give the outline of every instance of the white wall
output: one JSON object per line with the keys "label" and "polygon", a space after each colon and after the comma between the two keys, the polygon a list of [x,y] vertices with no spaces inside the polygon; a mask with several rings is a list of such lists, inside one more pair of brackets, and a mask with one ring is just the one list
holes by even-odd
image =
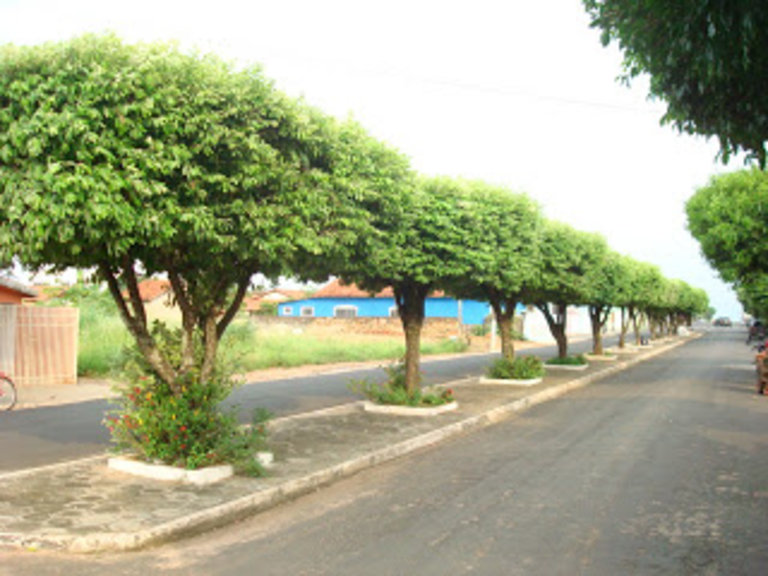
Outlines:
{"label": "white wall", "polygon": [[[523,326],[524,337],[528,340],[536,342],[553,343],[553,338],[543,314],[536,307],[530,307],[525,311]],[[591,326],[587,307],[567,306],[567,337],[591,337]],[[620,332],[620,309],[613,309],[606,324],[604,332],[608,334],[615,334]]]}

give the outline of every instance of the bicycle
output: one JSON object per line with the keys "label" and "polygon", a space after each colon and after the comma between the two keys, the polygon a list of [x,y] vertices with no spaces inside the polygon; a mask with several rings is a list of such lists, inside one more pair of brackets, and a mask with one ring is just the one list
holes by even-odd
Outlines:
{"label": "bicycle", "polygon": [[10,410],[15,406],[17,398],[17,392],[15,384],[8,375],[0,371],[0,411],[5,411]]}

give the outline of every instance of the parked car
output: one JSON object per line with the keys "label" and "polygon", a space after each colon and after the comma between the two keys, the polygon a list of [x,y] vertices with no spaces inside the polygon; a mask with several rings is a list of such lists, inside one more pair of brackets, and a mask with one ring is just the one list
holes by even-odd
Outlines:
{"label": "parked car", "polygon": [[732,321],[727,317],[720,317],[714,320],[714,326],[728,327],[732,326]]}

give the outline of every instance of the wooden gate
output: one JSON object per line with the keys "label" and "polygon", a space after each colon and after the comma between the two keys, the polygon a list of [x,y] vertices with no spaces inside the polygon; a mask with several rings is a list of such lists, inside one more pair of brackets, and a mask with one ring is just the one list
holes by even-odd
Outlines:
{"label": "wooden gate", "polygon": [[0,305],[0,371],[12,375],[14,371],[15,348],[16,336],[16,312],[19,306],[13,305]]}
{"label": "wooden gate", "polygon": [[[77,381],[77,359],[79,310],[75,308],[31,307],[25,306],[4,306],[0,309],[8,308],[15,311],[0,313],[0,349],[4,350],[0,356],[6,364],[1,364],[3,371],[9,372],[19,387],[41,385],[74,385]],[[5,349],[12,350],[13,363],[5,359],[8,354]]]}

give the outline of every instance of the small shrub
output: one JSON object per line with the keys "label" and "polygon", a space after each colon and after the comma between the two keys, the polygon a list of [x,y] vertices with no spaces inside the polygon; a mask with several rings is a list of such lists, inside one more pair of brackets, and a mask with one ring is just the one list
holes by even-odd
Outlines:
{"label": "small shrub", "polygon": [[[228,374],[220,370],[204,383],[200,381],[197,374],[191,373],[173,388],[153,373],[134,350],[135,358],[130,362],[125,381],[129,383],[119,388],[118,407],[108,413],[103,423],[108,427],[117,451],[133,451],[140,459],[150,462],[157,461],[170,465],[193,469],[224,463],[232,464],[238,474],[261,475],[264,471],[254,457],[256,453],[266,448],[266,421],[270,416],[266,410],[255,410],[252,426],[240,427],[235,408],[225,412],[221,410],[220,404],[230,393],[234,385]],[[153,328],[153,334],[158,345],[168,353],[179,350],[180,330],[170,330],[159,324]],[[170,354],[171,363],[177,364],[181,360]]]}
{"label": "small shrub", "polygon": [[539,378],[544,375],[544,368],[541,359],[531,356],[520,356],[511,361],[506,358],[499,359],[490,366],[486,374],[488,378],[497,379],[510,379],[525,380]]}
{"label": "small shrub", "polygon": [[484,324],[480,325],[476,325],[472,326],[471,331],[471,335],[479,337],[483,337],[490,333],[490,325],[484,323]]}
{"label": "small shrub", "polygon": [[240,427],[235,411],[222,412],[217,405],[228,393],[228,385],[215,380],[206,384],[191,380],[182,387],[182,393],[176,395],[166,383],[147,375],[120,389],[119,407],[109,413],[105,421],[118,451],[131,451],[144,461],[159,461],[169,465],[193,469],[224,463],[232,464],[237,472],[260,476],[262,471],[253,457],[257,451],[264,450],[266,443],[266,429],[264,424],[268,416],[263,412],[255,412],[251,427]]}
{"label": "small shrub", "polygon": [[587,364],[587,359],[582,355],[577,356],[569,356],[565,358],[560,358],[558,357],[547,360],[545,364],[554,365],[578,366]]}
{"label": "small shrub", "polygon": [[370,401],[378,404],[416,407],[437,406],[449,403],[454,401],[453,391],[449,389],[430,391],[424,391],[418,388],[409,393],[405,386],[405,366],[402,362],[384,368],[388,376],[388,380],[381,384],[365,380],[351,381],[348,387],[351,391],[361,394]]}

